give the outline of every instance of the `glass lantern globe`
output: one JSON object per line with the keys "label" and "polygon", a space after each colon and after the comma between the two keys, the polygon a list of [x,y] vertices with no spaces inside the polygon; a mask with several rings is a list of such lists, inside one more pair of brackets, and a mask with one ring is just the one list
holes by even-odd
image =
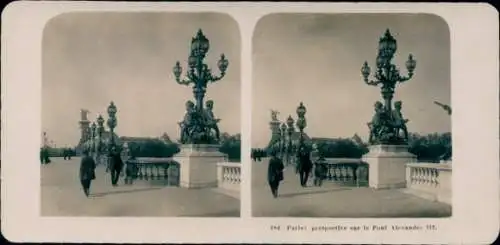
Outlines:
{"label": "glass lantern globe", "polygon": [[[196,67],[197,62],[197,58],[192,54],[191,54],[188,59],[188,63],[190,68],[192,68]],[[180,71],[179,74],[180,76]]]}
{"label": "glass lantern globe", "polygon": [[224,53],[223,55],[222,53],[220,59],[218,62],[218,66],[220,70],[220,71],[224,73],[227,69],[229,62],[225,57]]}
{"label": "glass lantern globe", "polygon": [[117,110],[116,105],[115,107],[113,100],[108,107],[108,111],[107,109],[108,114],[112,116],[116,114]]}
{"label": "glass lantern globe", "polygon": [[365,61],[361,69],[361,72],[364,78],[367,79],[370,74],[371,70],[370,67],[369,67],[367,62]]}
{"label": "glass lantern globe", "polygon": [[104,122],[104,120],[102,116],[103,115],[99,115],[97,119],[97,122],[99,126],[103,126]]}
{"label": "glass lantern globe", "polygon": [[179,61],[177,61],[175,66],[173,68],[173,72],[176,78],[179,78],[182,72],[182,67],[180,65]]}
{"label": "glass lantern globe", "polygon": [[407,61],[406,62],[406,66],[409,72],[412,73],[416,67],[416,60],[413,59],[413,56],[414,55],[410,54]]}
{"label": "glass lantern globe", "polygon": [[306,109],[304,105],[303,106],[303,101],[302,103],[301,101],[299,106],[296,110],[296,112],[299,117],[303,117],[305,115],[306,111]]}

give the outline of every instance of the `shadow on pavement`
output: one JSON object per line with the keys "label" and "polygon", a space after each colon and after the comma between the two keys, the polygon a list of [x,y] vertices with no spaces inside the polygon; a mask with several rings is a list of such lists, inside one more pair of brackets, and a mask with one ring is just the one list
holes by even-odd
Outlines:
{"label": "shadow on pavement", "polygon": [[299,196],[306,195],[310,195],[326,193],[340,191],[350,190],[352,188],[338,188],[334,189],[325,189],[321,190],[309,191],[295,193],[279,194],[279,197],[282,197],[287,198]]}
{"label": "shadow on pavement", "polygon": [[118,194],[133,193],[137,192],[141,192],[157,190],[162,189],[162,187],[153,187],[149,188],[139,189],[127,190],[123,190],[106,192],[98,193],[92,193],[88,196],[93,197],[101,197],[109,195]]}

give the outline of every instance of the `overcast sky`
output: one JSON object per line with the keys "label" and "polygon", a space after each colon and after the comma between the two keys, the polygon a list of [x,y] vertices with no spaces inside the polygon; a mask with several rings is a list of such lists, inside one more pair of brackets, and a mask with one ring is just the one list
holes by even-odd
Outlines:
{"label": "overcast sky", "polygon": [[240,133],[240,35],[237,24],[233,19],[226,15],[207,13],[203,14],[189,13],[71,13],[58,16],[48,22],[44,30],[43,45],[42,128],[57,146],[72,146],[78,143],[80,137],[79,122],[81,108],[90,110],[89,119],[93,121],[100,112],[107,119],[106,109],[110,101],[114,101],[118,109],[117,117],[118,121],[116,132],[121,136],[159,136],[164,132],[168,133],[172,139],[179,139],[179,128],[177,124],[184,116],[186,100],[194,100],[191,87],[181,86],[175,82],[172,69],[178,59],[185,69],[192,38],[200,27],[210,41],[210,48],[206,61],[218,75],[217,61],[223,52],[230,62],[225,79],[209,85],[206,98],[215,100],[214,113],[222,119],[219,126],[222,132]]}
{"label": "overcast sky", "polygon": [[410,52],[417,61],[414,79],[396,87],[395,100],[403,100],[403,115],[411,121],[407,125],[410,132],[426,133],[451,131],[451,118],[439,107],[433,104],[434,100],[450,104],[450,40],[448,27],[445,21],[435,15],[399,14],[276,14],[263,17],[257,24],[253,39],[253,94],[252,147],[265,147],[270,139],[269,121],[271,108],[280,111],[279,119],[283,120],[291,114],[296,120],[296,108],[302,100],[307,109],[306,115],[308,126],[305,131],[312,137],[351,137],[356,133],[366,140],[368,135],[367,123],[373,115],[373,105],[376,100],[381,100],[380,88],[365,85],[359,70],[366,59],[374,71],[378,40],[388,27],[397,40],[398,46],[395,62],[403,74],[407,74],[405,63]]}

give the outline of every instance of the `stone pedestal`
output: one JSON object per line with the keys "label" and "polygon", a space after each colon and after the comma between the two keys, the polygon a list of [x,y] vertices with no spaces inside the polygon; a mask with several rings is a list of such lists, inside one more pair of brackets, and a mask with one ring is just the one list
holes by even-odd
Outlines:
{"label": "stone pedestal", "polygon": [[227,158],[226,154],[224,154],[218,151],[219,145],[186,144],[180,146],[180,152],[173,157],[173,160],[180,164],[179,183],[180,187],[189,188],[194,188],[217,187],[217,163],[225,162]]}
{"label": "stone pedestal", "polygon": [[369,152],[363,156],[362,160],[369,165],[369,186],[376,189],[398,188],[402,188],[406,187],[406,163],[416,162],[416,156],[408,152],[408,145],[373,145],[369,147]]}

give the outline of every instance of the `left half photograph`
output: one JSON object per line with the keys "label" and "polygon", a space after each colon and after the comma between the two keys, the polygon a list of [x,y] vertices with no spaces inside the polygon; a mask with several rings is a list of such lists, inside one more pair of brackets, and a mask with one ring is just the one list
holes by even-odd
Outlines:
{"label": "left half photograph", "polygon": [[240,35],[237,22],[228,15],[216,13],[123,12],[73,12],[59,15],[48,21],[43,31],[42,50],[42,114],[40,157],[41,169],[41,216],[160,217],[240,217],[240,178],[241,174],[240,145]]}

